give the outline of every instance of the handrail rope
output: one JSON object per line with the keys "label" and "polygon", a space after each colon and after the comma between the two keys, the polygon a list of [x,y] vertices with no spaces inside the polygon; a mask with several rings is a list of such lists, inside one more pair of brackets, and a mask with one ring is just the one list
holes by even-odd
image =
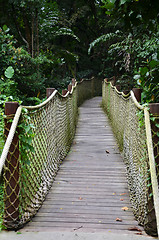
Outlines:
{"label": "handrail rope", "polygon": [[22,104],[22,108],[25,108],[29,110],[32,110],[40,108],[44,106],[56,95],[57,91],[56,89],[50,96],[50,97],[40,104],[33,106],[23,106]]}
{"label": "handrail rope", "polygon": [[5,161],[9,151],[13,138],[18,124],[20,116],[21,116],[22,106],[19,106],[14,117],[9,133],[3,149],[3,151],[1,155],[0,162],[0,176],[2,171],[2,170],[5,163]]}
{"label": "handrail rope", "polygon": [[145,109],[145,107],[139,104],[135,96],[133,91],[131,89],[131,93],[130,91],[132,99],[135,105],[138,109],[143,110]]}
{"label": "handrail rope", "polygon": [[144,110],[145,107],[139,104],[135,96],[133,91],[131,89],[130,93],[129,93],[125,95],[124,93],[117,90],[116,86],[113,86],[111,82],[110,81],[111,88],[112,86],[113,90],[114,88],[117,93],[118,94],[123,96],[124,97],[129,97],[130,94],[131,96],[131,97],[136,107],[141,110]]}
{"label": "handrail rope", "polygon": [[81,84],[85,81],[91,81],[95,78],[90,78],[92,79],[86,79],[88,80],[83,79],[79,82],[77,83],[80,84]]}
{"label": "handrail rope", "polygon": [[113,85],[112,82],[106,82],[106,81],[105,79],[105,83],[110,84],[113,89],[115,89],[116,93],[123,96],[124,98],[128,98],[130,95],[130,91],[128,94],[124,94],[124,92],[120,92],[116,87],[116,86]]}
{"label": "handrail rope", "polygon": [[73,85],[71,92],[68,91],[64,96],[62,95],[56,90],[52,93],[48,99],[47,99],[42,103],[38,105],[34,106],[23,106],[21,107],[25,108],[29,110],[33,110],[38,109],[44,106],[45,106],[57,93],[60,97],[65,98],[70,94],[72,94],[74,89],[77,85],[77,84],[76,82],[74,87]]}
{"label": "handrail rope", "polygon": [[155,165],[155,160],[153,148],[152,137],[151,129],[150,118],[149,112],[147,107],[145,107],[144,110],[145,122],[146,132],[147,140],[147,144],[149,160],[150,170],[152,186],[153,194],[154,203],[154,207],[156,215],[156,219],[158,235],[159,236],[159,202],[159,195],[158,186],[157,175]]}
{"label": "handrail rope", "polygon": [[7,157],[12,141],[19,121],[19,119],[21,115],[22,108],[25,108],[29,110],[33,110],[38,109],[44,106],[50,101],[53,99],[56,94],[57,94],[61,97],[67,98],[66,97],[70,94],[72,94],[74,89],[77,85],[77,83],[76,82],[74,87],[73,85],[71,92],[67,92],[65,96],[63,96],[56,90],[52,93],[48,99],[47,99],[42,103],[38,105],[34,106],[22,106],[24,105],[19,106],[14,116],[14,117],[9,133],[3,149],[0,159],[0,175],[1,175],[3,167],[4,167],[5,161]]}

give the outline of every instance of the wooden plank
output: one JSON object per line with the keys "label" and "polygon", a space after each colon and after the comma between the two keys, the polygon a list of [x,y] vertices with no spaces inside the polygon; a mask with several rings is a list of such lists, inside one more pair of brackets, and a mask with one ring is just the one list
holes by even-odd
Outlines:
{"label": "wooden plank", "polygon": [[[116,183],[121,182],[126,184],[126,178],[122,176],[119,176],[113,177],[110,175],[106,176],[102,174],[100,176],[90,175],[87,174],[87,177],[85,173],[85,175],[80,175],[80,173],[78,177],[78,173],[77,171],[76,175],[71,176],[70,174],[62,176],[63,175],[58,175],[57,179],[54,182],[54,184],[59,183],[57,184],[62,183],[60,184],[65,183],[66,183],[70,181],[71,180],[73,180],[73,182],[81,182],[79,183],[86,182],[87,180],[91,183],[93,183],[90,185],[99,184],[100,184],[103,179],[103,183],[106,185],[110,182],[115,184]],[[107,179],[107,183],[106,181]]]}
{"label": "wooden plank", "polygon": [[115,202],[115,203],[120,200],[121,201],[120,199],[125,202],[127,199],[130,203],[129,198],[129,196],[127,195],[118,195],[115,193],[114,192],[114,196],[113,193],[109,195],[108,196],[107,198],[103,198],[103,196],[99,197],[86,195],[79,196],[79,194],[74,195],[70,194],[72,195],[60,194],[48,194],[46,198],[46,200],[53,199],[51,200],[65,201],[63,202],[72,201],[79,201],[83,200],[81,201],[97,202],[101,203],[106,202]]}
{"label": "wooden plank", "polygon": [[[72,199],[66,200],[61,200],[60,202],[60,199],[56,200],[51,198],[50,199],[46,199],[44,204],[46,205],[49,204],[49,205],[51,204],[57,206],[61,205],[68,206],[72,205],[77,206],[81,206],[85,205],[92,206],[114,206],[114,202],[117,200],[111,201],[111,199],[108,199],[104,201],[106,202],[91,201],[87,201],[82,199],[82,202],[80,199],[79,201],[75,200],[73,201]],[[129,200],[128,202],[128,198],[127,200],[120,201],[120,198],[119,201],[116,206],[118,207],[122,207],[126,205],[127,206],[131,206]]]}
{"label": "wooden plank", "polygon": [[[79,205],[74,206],[74,204],[70,205],[69,206],[64,204],[65,205],[60,206],[60,207],[59,209],[59,205],[45,204],[44,202],[42,209],[45,210],[49,210],[49,209],[53,211],[55,210],[59,210],[60,208],[60,210],[66,209],[66,210],[68,209],[72,211],[73,210],[81,210],[82,208],[82,211],[88,210],[92,210],[93,213],[96,209],[97,210],[105,212],[109,212],[111,214],[112,211],[116,211],[121,212],[123,211],[120,206],[116,205],[114,207],[114,204],[107,206],[101,206],[97,205],[97,206],[86,205],[78,206]],[[126,212],[132,211],[131,207],[129,206],[128,205],[129,209]],[[62,209],[61,208],[62,206]]]}
{"label": "wooden plank", "polygon": [[[38,214],[42,214],[43,213],[47,214],[51,212],[52,213],[60,214],[58,213],[67,214],[71,214],[69,213],[76,214],[87,214],[89,218],[89,215],[97,215],[102,216],[100,215],[108,216],[108,215],[114,219],[114,217],[118,217],[123,215],[126,216],[130,216],[133,220],[134,218],[134,217],[131,210],[129,211],[123,212],[125,213],[116,211],[113,210],[110,215],[110,212],[106,212],[105,210],[105,212],[99,209],[95,209],[93,212],[92,209],[88,209],[82,210],[82,208],[80,209],[73,209],[69,208],[65,209],[57,208],[58,209],[53,209],[53,211],[50,210],[52,209],[45,208],[47,209],[43,209],[43,207],[42,207],[34,219],[39,216],[38,215]],[[137,225],[137,222],[136,223]]]}
{"label": "wooden plank", "polygon": [[112,202],[116,203],[121,199],[123,199],[124,203],[127,200],[129,200],[129,196],[123,195],[118,195],[115,193],[108,194],[108,195],[104,197],[105,196],[96,196],[95,194],[91,195],[85,195],[87,194],[79,195],[78,193],[76,194],[67,195],[62,193],[60,194],[54,194],[52,193],[47,195],[46,200],[49,199],[61,201],[66,201],[66,202],[70,200],[71,201],[81,201],[81,200],[85,201],[89,201],[102,203],[103,202]]}
{"label": "wooden plank", "polygon": [[[90,198],[92,199],[96,197],[99,199],[119,199],[119,197],[121,193],[122,192],[118,193],[114,191],[113,193],[113,190],[110,194],[110,192],[105,192],[105,194],[91,194],[93,193],[87,194],[89,193],[83,192],[82,194],[77,192],[75,193],[67,194],[67,192],[56,193],[52,192],[51,194],[51,191],[48,195],[48,197],[52,198],[50,197],[55,196],[59,198],[66,199],[64,198],[68,196],[68,195],[72,197],[72,198],[75,197],[79,198],[80,197],[90,199]],[[122,197],[121,195],[121,198],[123,198],[126,196]],[[114,194],[116,195],[113,195]]]}
{"label": "wooden plank", "polygon": [[[50,228],[54,227],[59,228],[62,226],[62,227],[66,227],[70,229],[71,228],[79,228],[81,225],[84,228],[88,228],[93,230],[94,229],[101,228],[106,230],[107,229],[112,229],[129,230],[127,229],[135,225],[129,224],[121,224],[120,222],[116,222],[115,220],[114,224],[108,223],[109,224],[103,223],[95,223],[97,224],[91,223],[67,223],[61,222],[63,223],[57,222],[33,222],[27,225],[31,226],[30,227],[30,229],[33,228],[38,227],[42,228],[45,227]],[[42,229],[41,230],[42,232]]]}
{"label": "wooden plank", "polygon": [[[60,216],[60,218],[49,216],[37,216],[33,222],[37,223],[38,221],[41,225],[44,221],[45,222],[49,224],[53,223],[52,226],[55,222],[55,225],[57,222],[68,223],[80,223],[99,224],[99,223],[104,224],[117,224],[116,222],[116,218],[112,219],[108,219],[92,218],[90,219],[86,217],[86,218],[78,216],[73,218],[66,218],[68,217],[62,218]],[[118,222],[119,225],[127,225],[134,224],[135,221],[127,218],[125,221],[123,218],[121,222]]]}
{"label": "wooden plank", "polygon": [[[50,234],[55,234],[53,233],[58,231],[62,232],[66,232],[64,231],[78,233],[78,232],[89,233],[97,233],[97,234],[102,232],[115,233],[122,237],[122,234],[126,234],[132,237],[132,234],[138,234],[138,232],[137,231],[132,233],[132,231],[130,231],[127,229],[122,230],[118,229],[111,229],[113,228],[106,229],[88,228],[81,226],[77,228],[57,227],[50,227],[52,228],[44,227],[30,227],[29,225],[28,230],[23,230],[20,232],[50,232]],[[144,235],[146,235],[145,232]]]}
{"label": "wooden plank", "polygon": [[[48,212],[50,213],[40,213],[39,212],[38,217],[48,217],[55,218],[53,217],[58,218],[71,218],[76,217],[76,218],[80,217],[78,218],[93,219],[100,219],[98,220],[105,219],[111,219],[109,220],[116,219],[116,217],[115,213],[113,218],[112,215],[108,214],[90,214],[84,213],[78,214],[80,213],[76,214],[72,213],[73,214],[69,213],[62,213],[60,212],[56,213],[52,213]],[[128,220],[131,221],[136,219],[131,216],[133,215],[126,215],[120,214],[119,217],[124,221]],[[36,222],[36,218],[33,218],[33,222],[35,220]]]}

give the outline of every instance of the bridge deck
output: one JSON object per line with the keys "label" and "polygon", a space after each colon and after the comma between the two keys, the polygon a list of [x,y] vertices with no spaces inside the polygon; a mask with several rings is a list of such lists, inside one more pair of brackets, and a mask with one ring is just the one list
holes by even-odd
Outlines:
{"label": "bridge deck", "polygon": [[[85,102],[80,108],[80,113],[76,136],[69,154],[61,166],[55,181],[42,207],[32,221],[25,226],[22,231],[61,231],[65,230],[70,231],[83,231],[95,232],[99,231],[116,232],[132,233],[128,229],[138,225],[134,218],[129,200],[125,170],[125,168],[114,137],[107,118],[99,106],[101,101],[101,97],[97,97]],[[116,221],[118,217],[121,221]],[[121,209],[125,207],[126,211]]]}

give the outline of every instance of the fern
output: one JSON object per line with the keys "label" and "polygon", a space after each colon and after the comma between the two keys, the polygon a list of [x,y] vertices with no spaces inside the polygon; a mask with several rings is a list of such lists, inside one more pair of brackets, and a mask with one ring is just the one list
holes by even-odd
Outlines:
{"label": "fern", "polygon": [[123,50],[123,41],[120,42],[118,42],[110,45],[112,46],[109,47],[108,53],[111,54],[115,52],[119,52],[119,51]]}
{"label": "fern", "polygon": [[75,35],[71,29],[67,28],[60,28],[60,29],[54,32],[54,37],[62,35],[66,36],[70,36],[74,38],[78,41],[80,42],[80,39]]}
{"label": "fern", "polygon": [[64,58],[66,58],[69,59],[67,58],[74,59],[77,63],[79,59],[78,55],[65,49],[62,49],[61,52],[63,54]]}
{"label": "fern", "polygon": [[101,36],[93,41],[90,45],[89,49],[88,50],[88,54],[90,54],[92,49],[93,47],[94,49],[94,46],[101,42],[105,42],[109,40],[111,40],[118,37],[118,38],[122,36],[121,35],[120,33],[122,33],[118,30],[114,33],[109,33]]}

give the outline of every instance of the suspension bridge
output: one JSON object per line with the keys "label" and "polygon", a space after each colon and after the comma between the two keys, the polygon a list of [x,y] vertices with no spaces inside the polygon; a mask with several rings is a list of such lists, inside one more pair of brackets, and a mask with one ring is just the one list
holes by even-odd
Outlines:
{"label": "suspension bridge", "polygon": [[[101,95],[101,80],[91,79],[77,84],[74,80],[62,96],[55,89],[48,89],[48,99],[43,103],[34,107],[30,106],[16,106],[16,111],[7,113],[7,119],[14,118],[12,125],[6,121],[5,128],[5,135],[8,136],[1,158],[1,170],[3,167],[4,193],[4,203],[3,224],[10,230],[19,230],[22,234],[27,232],[54,232],[91,233],[99,234],[104,233],[110,234],[115,233],[124,235],[140,237],[150,235],[157,236],[158,226],[158,167],[155,161],[159,156],[158,145],[153,141],[158,132],[151,128],[148,109],[138,103],[133,92],[125,94],[119,91],[112,83],[105,80],[103,84],[102,97],[97,95]],[[22,147],[19,143],[19,129],[24,123],[26,139],[29,143],[25,156],[21,154]],[[32,140],[28,137],[30,133]]]}

